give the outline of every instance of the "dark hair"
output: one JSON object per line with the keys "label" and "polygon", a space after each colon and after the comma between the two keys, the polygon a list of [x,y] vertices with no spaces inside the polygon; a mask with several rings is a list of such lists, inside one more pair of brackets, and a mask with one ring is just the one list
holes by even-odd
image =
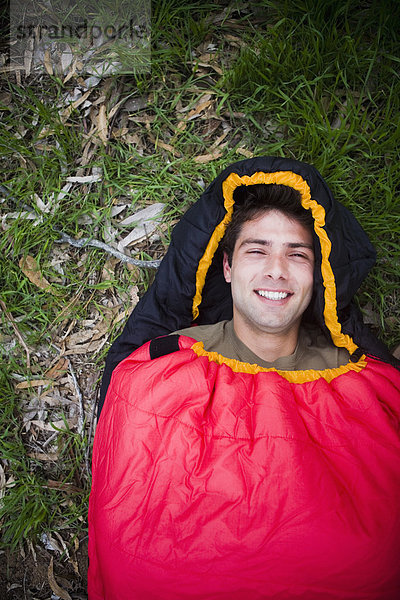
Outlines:
{"label": "dark hair", "polygon": [[235,203],[232,218],[227,228],[221,244],[221,248],[227,255],[230,266],[236,241],[245,222],[253,220],[257,218],[261,215],[272,210],[277,210],[281,212],[291,219],[296,220],[313,233],[313,218],[310,211],[304,209],[301,203],[301,195],[299,191],[289,186],[278,184],[256,184],[248,186],[243,185],[236,188],[233,196]]}

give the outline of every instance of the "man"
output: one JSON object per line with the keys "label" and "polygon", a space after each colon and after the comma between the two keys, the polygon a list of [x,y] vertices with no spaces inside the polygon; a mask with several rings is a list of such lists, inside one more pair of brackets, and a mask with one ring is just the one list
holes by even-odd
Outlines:
{"label": "man", "polygon": [[[174,232],[170,248],[153,285],[130,318],[124,332],[111,351],[103,387],[107,388],[110,368],[144,341],[152,339],[115,368],[96,434],[93,462],[93,483],[89,514],[90,540],[89,599],[184,599],[223,600],[365,598],[396,599],[400,592],[400,471],[399,456],[400,376],[384,347],[366,330],[351,298],[373,262],[374,252],[358,223],[332,196],[321,176],[308,165],[283,159],[260,158],[232,165],[214,182]],[[185,328],[193,320],[198,327]]]}

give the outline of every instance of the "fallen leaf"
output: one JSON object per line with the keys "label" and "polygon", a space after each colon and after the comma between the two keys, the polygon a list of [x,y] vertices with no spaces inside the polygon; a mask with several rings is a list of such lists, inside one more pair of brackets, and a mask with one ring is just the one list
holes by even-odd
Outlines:
{"label": "fallen leaf", "polygon": [[[79,98],[73,102],[68,106],[64,110],[61,114],[60,116],[64,124],[66,122],[74,110],[83,103],[84,103],[89,96],[92,92],[92,89],[90,89],[86,92]],[[43,137],[41,134],[39,137]]]}
{"label": "fallen leaf", "polygon": [[27,45],[29,46],[25,49],[24,56],[24,64],[25,76],[27,77],[29,76],[31,72],[32,60],[33,58],[32,45],[33,40],[30,40],[30,44]]}
{"label": "fallen leaf", "polygon": [[396,358],[400,360],[400,345],[398,345],[393,352],[393,356]]}
{"label": "fallen leaf", "polygon": [[48,569],[48,578],[49,584],[53,592],[63,600],[72,600],[71,596],[69,594],[66,590],[59,586],[55,579],[54,575],[53,566],[53,558],[52,556]]}
{"label": "fallen leaf", "polygon": [[239,154],[240,154],[248,158],[252,158],[254,156],[253,152],[250,151],[244,148],[239,147],[239,148],[236,149],[236,153]]}
{"label": "fallen leaf", "polygon": [[65,355],[73,355],[86,354],[94,352],[98,352],[105,344],[108,340],[105,338],[98,341],[91,341],[85,344],[80,344],[72,347],[65,351]]}
{"label": "fallen leaf", "polygon": [[196,107],[188,113],[187,118],[188,121],[192,120],[199,116],[201,112],[213,104],[214,100],[210,100],[208,95],[206,95],[204,100],[196,105]]}
{"label": "fallen leaf", "polygon": [[108,140],[108,123],[106,111],[106,107],[103,103],[100,107],[98,117],[98,132],[99,138],[100,138],[104,145],[106,145]]}
{"label": "fallen leaf", "polygon": [[144,115],[130,115],[127,119],[135,122],[149,124],[154,122],[156,118],[154,115],[142,114]]}
{"label": "fallen leaf", "polygon": [[205,68],[212,68],[218,75],[222,75],[223,73],[222,69],[221,68],[217,66],[212,64],[194,61],[193,60],[193,65]]}
{"label": "fallen leaf", "polygon": [[180,157],[181,155],[174,147],[159,140],[155,140],[151,135],[150,137],[151,141],[155,144],[156,148],[160,147],[172,153],[175,157]]}
{"label": "fallen leaf", "polygon": [[222,156],[222,152],[218,150],[212,153],[207,154],[203,155],[200,155],[194,158],[195,163],[204,164],[216,159]]}
{"label": "fallen leaf", "polygon": [[126,218],[120,222],[120,226],[126,226],[135,223],[135,227],[133,231],[119,242],[118,247],[119,251],[123,252],[123,249],[133,243],[138,242],[149,237],[157,228],[160,224],[160,220],[159,218],[165,207],[164,203],[156,203],[149,206]]}
{"label": "fallen leaf", "polygon": [[112,132],[112,138],[117,139],[119,139],[124,138],[129,131],[130,130],[126,127],[125,127],[118,129],[114,129]]}
{"label": "fallen leaf", "polygon": [[28,457],[32,458],[36,460],[48,462],[54,462],[58,460],[60,458],[58,453],[54,452],[48,453],[46,454],[42,453],[37,452],[33,453],[28,453]]}
{"label": "fallen leaf", "polygon": [[222,145],[221,144],[221,143],[231,130],[231,128],[226,128],[224,132],[216,139],[210,148],[210,149],[212,152],[218,147],[222,148],[226,146],[226,143]]}
{"label": "fallen leaf", "polygon": [[31,420],[31,424],[40,429],[46,431],[54,432],[55,431],[64,431],[73,428],[77,423],[77,417],[64,420],[60,420],[48,423],[40,420]]}
{"label": "fallen leaf", "polygon": [[76,183],[91,183],[101,181],[102,177],[101,174],[95,174],[94,175],[82,176],[78,177],[80,176],[73,177],[75,176],[67,177],[66,180],[67,182]]}
{"label": "fallen leaf", "polygon": [[29,380],[23,381],[15,385],[16,389],[28,389],[34,387],[44,386],[51,385],[54,383],[51,379],[40,379],[36,380]]}
{"label": "fallen leaf", "polygon": [[61,70],[63,74],[67,73],[67,71],[73,61],[73,55],[70,46],[67,45],[66,49],[63,51],[60,58]]}
{"label": "fallen leaf", "polygon": [[53,69],[52,65],[50,52],[48,48],[45,52],[44,57],[44,65],[47,73],[52,76],[53,74]]}
{"label": "fallen leaf", "polygon": [[3,468],[1,464],[0,465],[0,498],[2,498],[3,497],[5,492],[6,482],[5,473]]}
{"label": "fallen leaf", "polygon": [[87,342],[92,338],[93,334],[93,330],[87,330],[83,329],[81,330],[76,332],[72,334],[68,337],[65,339],[67,348],[71,348],[83,343]]}
{"label": "fallen leaf", "polygon": [[19,266],[22,271],[28,278],[31,282],[39,288],[47,291],[51,291],[51,284],[47,280],[40,272],[39,267],[34,257],[27,255],[26,257],[22,257],[19,262]]}
{"label": "fallen leaf", "polygon": [[79,61],[75,58],[70,68],[63,81],[64,86],[76,73],[78,62]]}
{"label": "fallen leaf", "polygon": [[51,479],[47,480],[47,487],[54,489],[61,489],[68,492],[73,493],[78,493],[83,492],[82,488],[79,487],[71,483],[67,482],[59,482],[55,480],[49,480]]}
{"label": "fallen leaf", "polygon": [[176,133],[180,132],[185,130],[187,126],[187,122],[186,119],[184,119],[179,121],[177,126],[176,129]]}
{"label": "fallen leaf", "polygon": [[63,358],[60,358],[56,363],[55,365],[45,372],[46,377],[49,379],[56,379],[62,375],[64,375],[68,368],[68,363],[67,359]]}

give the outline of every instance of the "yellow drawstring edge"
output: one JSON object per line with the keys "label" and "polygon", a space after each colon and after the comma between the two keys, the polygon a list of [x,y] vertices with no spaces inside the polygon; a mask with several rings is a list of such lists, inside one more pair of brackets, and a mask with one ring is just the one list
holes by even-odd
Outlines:
{"label": "yellow drawstring edge", "polygon": [[337,377],[350,371],[359,372],[368,365],[364,356],[356,363],[349,362],[349,363],[336,368],[321,370],[309,370],[283,371],[272,368],[264,368],[256,364],[251,364],[232,359],[227,358],[216,352],[209,352],[205,350],[203,342],[197,342],[190,347],[198,357],[207,357],[209,361],[220,365],[224,364],[231,368],[234,372],[252,374],[267,372],[274,372],[286,379],[289,382],[298,384],[317,380],[323,378],[329,383]]}
{"label": "yellow drawstring edge", "polygon": [[[357,348],[351,337],[342,333],[337,314],[336,287],[334,275],[329,260],[331,249],[331,243],[326,232],[323,228],[325,224],[325,209],[311,198],[311,192],[308,184],[301,176],[290,171],[280,171],[272,173],[257,172],[250,176],[241,176],[232,172],[223,183],[222,188],[226,213],[223,219],[216,227],[210,239],[206,249],[199,263],[196,275],[196,292],[193,300],[192,313],[195,320],[199,314],[199,308],[202,298],[202,293],[207,273],[219,244],[232,217],[234,203],[233,196],[234,190],[241,185],[268,184],[281,184],[289,186],[300,192],[302,206],[306,209],[311,210],[314,221],[314,229],[320,241],[322,258],[321,269],[324,288],[324,298],[325,302],[324,315],[325,324],[330,332],[334,344],[338,347],[345,347],[351,355]],[[350,363],[338,369],[329,370],[341,375],[340,369],[351,370],[358,370],[355,365],[365,366],[364,355],[357,363]],[[324,371],[299,371],[295,373],[308,373],[308,380],[318,379]],[[291,381],[294,376],[287,377],[286,374],[292,372],[280,371],[282,375]],[[227,365],[230,359],[225,359]]]}

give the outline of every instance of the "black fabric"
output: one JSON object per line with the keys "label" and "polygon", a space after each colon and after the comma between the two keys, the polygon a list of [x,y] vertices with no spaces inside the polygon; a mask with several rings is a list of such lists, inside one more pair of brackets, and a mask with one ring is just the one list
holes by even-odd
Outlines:
{"label": "black fabric", "polygon": [[[225,216],[222,184],[231,173],[250,176],[257,172],[291,171],[300,175],[310,186],[312,196],[326,211],[326,231],[332,243],[330,262],[336,280],[338,312],[343,332],[349,334],[363,351],[394,365],[394,360],[387,349],[363,323],[361,315],[352,302],[353,297],[375,261],[375,251],[367,236],[353,215],[333,198],[331,191],[322,177],[314,167],[295,160],[271,157],[259,157],[237,162],[224,170],[211,184],[175,227],[172,236],[170,246],[162,262],[152,285],[139,302],[128,320],[122,333],[110,348],[102,381],[99,410],[101,410],[113,370],[117,364],[148,340],[188,327],[192,324],[192,304],[195,293],[197,267],[215,228]],[[208,324],[232,318],[232,302],[228,284],[224,280],[221,264],[221,254],[217,252],[208,272],[203,292],[197,324]],[[304,317],[318,324],[328,337],[330,336],[323,319],[324,295],[320,266],[321,258],[319,239],[315,235],[315,264],[313,300]]]}
{"label": "black fabric", "polygon": [[150,351],[149,349],[151,359],[153,359],[170,354],[179,350],[179,335],[168,335],[170,336],[165,336],[152,340],[150,344]]}

